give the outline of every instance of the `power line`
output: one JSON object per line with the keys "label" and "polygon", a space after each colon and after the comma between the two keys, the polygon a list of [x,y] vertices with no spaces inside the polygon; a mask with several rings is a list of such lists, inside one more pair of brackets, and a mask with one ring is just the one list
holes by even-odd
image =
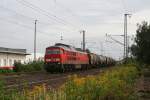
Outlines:
{"label": "power line", "polygon": [[[0,6],[0,8],[1,8],[8,11],[9,12],[11,12],[19,16],[26,18],[28,20],[32,21],[36,18],[34,18],[27,16],[24,15],[15,11],[11,9],[5,8],[7,7]],[[44,22],[40,20],[41,21],[38,20],[39,23],[47,25],[52,25],[52,23],[50,23]]]}
{"label": "power line", "polygon": [[54,21],[65,25],[66,24],[62,22],[56,19],[55,20],[55,16],[52,16],[46,13],[44,12],[46,11],[41,10],[41,9],[34,6],[29,3],[23,2],[25,1],[21,1],[15,0],[17,1],[21,4],[32,9],[33,10],[39,12],[41,15],[41,13],[45,16],[49,17],[49,18],[54,20]]}
{"label": "power line", "polygon": [[[84,26],[81,22],[77,15],[72,12],[72,10],[71,10],[65,6],[64,6],[61,4],[57,2],[55,1],[57,0],[54,0],[55,6],[57,3],[58,6],[62,8],[67,12],[73,17],[76,19],[77,18],[78,19],[80,24],[81,24],[82,28]],[[64,16],[64,15],[63,14],[63,16]],[[75,18],[75,16],[76,16],[76,17]]]}
{"label": "power line", "polygon": [[[42,9],[24,0],[20,1],[21,0],[16,0],[17,2],[22,4],[23,5],[32,9],[35,11],[39,12],[41,15],[41,13],[49,18],[54,20],[55,21],[64,25],[68,25],[68,24],[74,27],[72,28],[75,28],[75,26],[60,18]],[[76,28],[77,28],[77,27],[76,26]]]}
{"label": "power line", "polygon": [[0,9],[1,8],[4,10],[8,10],[6,11],[12,12],[19,16],[23,17],[29,20],[33,20],[35,19],[28,16],[26,16],[15,11],[11,9],[9,9],[5,7],[0,5]]}
{"label": "power line", "polygon": [[[34,18],[28,16],[26,16],[15,11],[2,6],[0,6],[0,8],[1,8],[5,10],[14,13],[16,15],[20,16],[21,18],[23,17],[26,18],[27,20],[32,21],[34,20]],[[51,23],[46,23],[46,22],[43,22],[38,20],[38,22],[39,24],[44,24],[44,25],[51,25]],[[24,25],[20,25],[24,27],[31,28],[32,27],[24,26]],[[17,24],[18,25],[18,23],[15,22],[13,22],[13,24]],[[58,29],[57,27],[53,27]],[[42,32],[42,33],[44,33]],[[10,22],[10,21],[9,21]],[[12,23],[12,22],[11,22]],[[60,28],[59,28],[60,29]],[[67,29],[68,30],[68,29]],[[69,30],[70,31],[70,30]]]}
{"label": "power line", "polygon": [[[10,24],[14,24],[21,27],[32,30],[32,32],[34,28],[23,24],[21,24],[17,22],[9,20],[4,18],[0,18],[0,21],[4,21],[10,23]],[[45,37],[49,39],[50,34],[49,36],[48,34],[50,33],[45,33],[39,30],[36,31],[41,35],[44,35]],[[43,39],[39,41],[37,42],[42,42],[43,40]],[[54,33],[53,35],[55,35]],[[44,33],[45,34],[43,34],[43,33]],[[44,38],[44,40],[45,40],[45,39]],[[46,40],[46,42],[47,42],[47,41]]]}
{"label": "power line", "polygon": [[[10,12],[12,12],[19,16],[26,18],[28,20],[33,21],[35,18],[27,16],[23,14],[17,12],[11,9],[5,8],[7,7],[0,6],[0,8],[1,8]],[[47,25],[52,25],[52,23],[42,21],[38,19],[38,23],[40,24]],[[106,23],[109,24],[123,24],[121,23]],[[57,29],[59,28],[57,27],[56,27],[52,26]],[[105,23],[100,23],[103,24],[107,24]],[[67,30],[71,31],[68,29],[67,29]]]}
{"label": "power line", "polygon": [[25,6],[30,8],[35,11],[41,14],[41,13],[45,16],[49,17],[51,19],[52,19],[57,22],[63,24],[65,24],[61,22],[56,19],[54,18],[56,17],[52,15],[51,17],[51,15],[49,16],[49,14],[45,13],[46,12],[40,9],[41,8],[36,7],[29,3],[26,3],[28,2],[21,0],[23,1],[17,0],[16,0],[17,2]]}
{"label": "power line", "polygon": [[[41,12],[46,16],[49,18],[54,20],[54,21],[64,25],[67,26],[68,23],[65,23],[65,21],[59,18],[59,20],[57,16],[53,15],[46,11],[28,2],[23,0],[24,1],[23,4],[25,3],[25,6],[28,7],[29,7],[34,10],[41,13]],[[76,27],[72,25],[73,27],[71,28],[75,28]],[[50,14],[50,15],[49,16],[49,14]]]}
{"label": "power line", "polygon": [[[27,25],[21,24],[17,22],[10,20],[0,17],[1,20],[0,21],[5,21],[9,23],[17,25],[21,27],[26,28],[31,30],[35,29],[34,28]],[[41,32],[43,31],[38,30],[39,33],[43,34],[41,35],[50,36],[48,34],[50,33]],[[41,33],[46,33],[44,34]]]}
{"label": "power line", "polygon": [[[22,19],[22,17],[25,18],[30,21],[32,21],[36,18],[31,18],[33,17],[26,16],[15,11],[11,9],[5,8],[7,7],[0,6],[0,8],[1,8],[7,11],[14,13],[16,15],[20,16]],[[38,23],[44,25],[48,26],[49,25],[54,25],[51,23],[44,22],[38,19]],[[60,28],[53,26],[53,28],[57,29],[61,29]],[[69,30],[71,32],[68,28],[66,29]]]}
{"label": "power line", "polygon": [[[10,23],[10,24],[14,24],[21,27],[32,30],[33,32],[34,28],[35,27],[30,27],[30,26],[19,23],[15,21],[9,20],[5,18],[0,17],[0,21],[4,21]],[[44,36],[49,39],[49,36],[53,35],[57,35],[54,33],[49,33],[43,32],[39,30],[36,31],[41,35],[45,35]],[[40,40],[39,42],[43,41],[44,40]],[[48,36],[48,34],[49,34],[49,35]]]}

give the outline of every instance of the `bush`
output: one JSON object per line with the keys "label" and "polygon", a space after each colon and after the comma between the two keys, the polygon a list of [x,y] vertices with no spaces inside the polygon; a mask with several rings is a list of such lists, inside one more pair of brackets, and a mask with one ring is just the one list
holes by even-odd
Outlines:
{"label": "bush", "polygon": [[13,73],[14,71],[13,70],[5,69],[0,69],[0,73]]}
{"label": "bush", "polygon": [[17,72],[26,72],[39,71],[43,70],[43,68],[44,62],[42,61],[32,61],[34,62],[30,62],[26,64],[22,64],[19,62],[15,62],[14,67],[15,65],[14,71]]}
{"label": "bush", "polygon": [[122,100],[137,99],[134,97],[136,97],[134,93],[134,85],[135,79],[136,79],[138,75],[138,71],[135,66],[128,66],[124,67],[116,68],[110,71],[106,71],[105,73],[98,76],[97,77],[93,76],[89,76],[85,78],[81,78],[76,76],[71,77],[69,81],[64,85],[63,89],[65,92],[67,96],[67,100],[74,100],[78,99],[87,100],[106,100],[104,99],[111,100],[117,100],[124,99]]}

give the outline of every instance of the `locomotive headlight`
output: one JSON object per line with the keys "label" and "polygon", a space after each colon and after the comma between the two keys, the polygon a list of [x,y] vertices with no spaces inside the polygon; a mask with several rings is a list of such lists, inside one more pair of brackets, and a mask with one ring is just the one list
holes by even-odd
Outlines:
{"label": "locomotive headlight", "polygon": [[49,58],[51,59],[46,59],[47,62],[54,61],[60,61],[60,58]]}
{"label": "locomotive headlight", "polygon": [[58,58],[56,58],[55,61],[60,61],[60,59]]}
{"label": "locomotive headlight", "polygon": [[47,62],[52,60],[50,59],[46,59]]}

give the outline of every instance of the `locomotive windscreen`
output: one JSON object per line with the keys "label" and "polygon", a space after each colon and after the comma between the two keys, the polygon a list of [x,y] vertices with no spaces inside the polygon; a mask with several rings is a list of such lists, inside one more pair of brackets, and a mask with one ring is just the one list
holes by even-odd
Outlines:
{"label": "locomotive windscreen", "polygon": [[50,49],[46,51],[46,54],[62,54],[64,52],[58,49]]}

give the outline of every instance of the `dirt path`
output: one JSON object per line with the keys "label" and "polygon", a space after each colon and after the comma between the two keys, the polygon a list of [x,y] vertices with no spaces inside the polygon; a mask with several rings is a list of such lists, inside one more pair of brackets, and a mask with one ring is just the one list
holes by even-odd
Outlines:
{"label": "dirt path", "polygon": [[137,95],[138,95],[140,100],[150,100],[150,68],[145,68],[143,71],[143,73],[139,79],[137,81],[137,87],[136,85],[137,91]]}

